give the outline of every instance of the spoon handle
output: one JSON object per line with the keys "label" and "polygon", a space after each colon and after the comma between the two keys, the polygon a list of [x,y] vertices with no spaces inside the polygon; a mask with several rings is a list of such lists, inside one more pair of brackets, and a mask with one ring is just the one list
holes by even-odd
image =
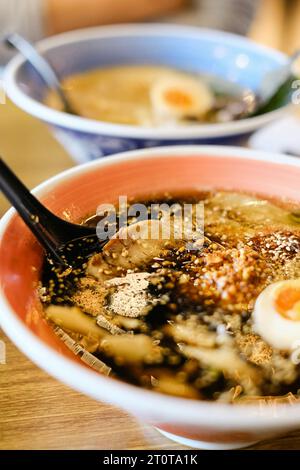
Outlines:
{"label": "spoon handle", "polygon": [[56,216],[49,211],[36,199],[16,176],[7,166],[0,156],[0,189],[15,208],[26,224],[34,234],[46,251],[51,253],[52,257],[61,264],[65,264],[65,261],[61,258],[57,252],[57,241],[55,236],[48,228],[51,224],[52,219],[57,219]]}

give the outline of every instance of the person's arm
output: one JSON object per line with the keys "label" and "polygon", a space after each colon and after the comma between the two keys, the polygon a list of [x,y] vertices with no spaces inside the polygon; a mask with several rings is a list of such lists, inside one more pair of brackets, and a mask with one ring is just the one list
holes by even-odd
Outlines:
{"label": "person's arm", "polygon": [[115,23],[136,21],[153,18],[173,11],[185,4],[188,0],[83,0],[46,0],[46,26],[49,34],[53,34],[69,30],[90,26]]}

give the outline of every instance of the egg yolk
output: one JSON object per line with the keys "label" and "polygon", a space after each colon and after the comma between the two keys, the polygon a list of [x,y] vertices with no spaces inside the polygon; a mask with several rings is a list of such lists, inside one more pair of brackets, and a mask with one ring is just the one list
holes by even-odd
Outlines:
{"label": "egg yolk", "polygon": [[168,104],[176,107],[184,107],[186,108],[192,105],[192,100],[190,96],[186,93],[182,92],[184,91],[173,89],[169,89],[171,90],[167,90],[164,94],[166,101]]}
{"label": "egg yolk", "polygon": [[286,318],[290,320],[296,321],[300,321],[300,288],[290,287],[286,287],[282,289],[277,295],[275,301],[275,307],[278,312],[279,313]]}

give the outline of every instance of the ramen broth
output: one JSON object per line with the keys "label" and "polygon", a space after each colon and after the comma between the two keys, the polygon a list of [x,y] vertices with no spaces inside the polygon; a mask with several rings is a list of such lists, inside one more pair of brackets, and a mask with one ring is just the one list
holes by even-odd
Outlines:
{"label": "ramen broth", "polygon": [[[188,398],[238,403],[251,402],[257,399],[279,399],[292,401],[297,399],[300,387],[300,370],[297,361],[293,360],[294,350],[274,347],[272,333],[274,302],[265,303],[263,314],[271,320],[265,330],[261,327],[259,305],[256,299],[262,295],[268,298],[268,289],[279,282],[297,282],[300,277],[300,209],[278,200],[271,201],[248,194],[220,191],[194,192],[182,195],[166,194],[137,202],[145,203],[150,211],[153,203],[190,204],[194,209],[199,202],[204,205],[204,234],[193,240],[197,249],[192,249],[185,238],[177,239],[171,229],[168,239],[162,236],[157,240],[132,238],[133,229],[143,230],[164,224],[165,212],[159,212],[156,218],[140,220],[128,218],[127,239],[112,238],[101,253],[92,253],[81,273],[70,279],[60,274],[46,261],[44,274],[40,291],[46,318],[60,337],[92,367],[101,372],[150,390]],[[295,328],[299,328],[297,309],[300,305],[300,286],[278,301],[286,316],[295,309]],[[289,343],[289,330],[283,327],[274,331],[275,345],[279,334]],[[102,218],[92,215],[83,222],[96,226]],[[290,304],[284,311],[286,298]]]}
{"label": "ramen broth", "polygon": [[[62,80],[62,85],[75,112],[83,117],[111,123],[151,127],[158,127],[180,125],[191,125],[199,123],[213,123],[230,121],[243,114],[244,106],[242,99],[244,89],[235,83],[207,74],[201,74],[197,75],[166,67],[150,65],[127,65],[94,69],[81,73],[68,76]],[[44,102],[51,107],[61,110],[61,104],[54,92],[49,92]]]}

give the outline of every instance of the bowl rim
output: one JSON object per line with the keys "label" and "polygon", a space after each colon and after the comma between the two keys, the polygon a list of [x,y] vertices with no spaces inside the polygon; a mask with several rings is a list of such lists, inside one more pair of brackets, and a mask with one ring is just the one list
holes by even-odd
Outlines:
{"label": "bowl rim", "polygon": [[[295,427],[299,425],[300,415],[300,404],[287,405],[283,404],[276,404],[276,408],[268,405],[237,405],[208,402],[165,395],[155,392],[98,374],[80,364],[75,363],[47,345],[34,334],[30,330],[18,317],[6,298],[2,288],[0,278],[0,324],[3,330],[24,354],[28,356],[32,361],[56,378],[77,390],[99,401],[104,401],[121,407],[136,414],[138,409],[146,416],[154,411],[158,417],[160,412],[164,415],[168,414],[173,421],[194,425],[199,421],[199,425],[216,426],[227,430],[232,429],[271,429],[275,427]],[[125,161],[159,158],[163,155],[172,159],[185,155],[190,156],[204,156],[245,159],[249,160],[271,162],[275,165],[289,165],[293,167],[300,167],[300,158],[230,146],[168,146],[120,153],[107,159],[93,161],[67,170],[45,181],[34,189],[33,193],[39,197],[50,193],[52,188],[76,176],[90,172],[96,167],[114,166]],[[9,224],[16,214],[15,209],[9,209],[0,221],[0,244]],[[176,414],[169,411],[176,409]]]}
{"label": "bowl rim", "polygon": [[[160,140],[202,138],[232,136],[249,132],[280,117],[289,108],[289,104],[278,109],[258,116],[232,122],[215,124],[202,124],[178,127],[174,129],[167,129],[108,123],[78,116],[74,116],[51,108],[27,95],[18,84],[17,75],[20,67],[27,61],[18,53],[8,64],[4,71],[4,85],[6,93],[15,104],[32,115],[53,125],[72,130],[84,132],[88,134],[98,134],[128,138]],[[37,46],[43,52],[78,41],[84,41],[89,39],[105,37],[136,36],[169,36],[197,38],[202,37],[213,40],[217,38],[220,44],[240,44],[257,51],[261,51],[274,59],[279,66],[287,64],[287,56],[281,52],[257,43],[250,39],[231,33],[204,28],[190,26],[159,23],[141,24],[129,24],[112,25],[81,29],[56,35],[38,42]]]}

